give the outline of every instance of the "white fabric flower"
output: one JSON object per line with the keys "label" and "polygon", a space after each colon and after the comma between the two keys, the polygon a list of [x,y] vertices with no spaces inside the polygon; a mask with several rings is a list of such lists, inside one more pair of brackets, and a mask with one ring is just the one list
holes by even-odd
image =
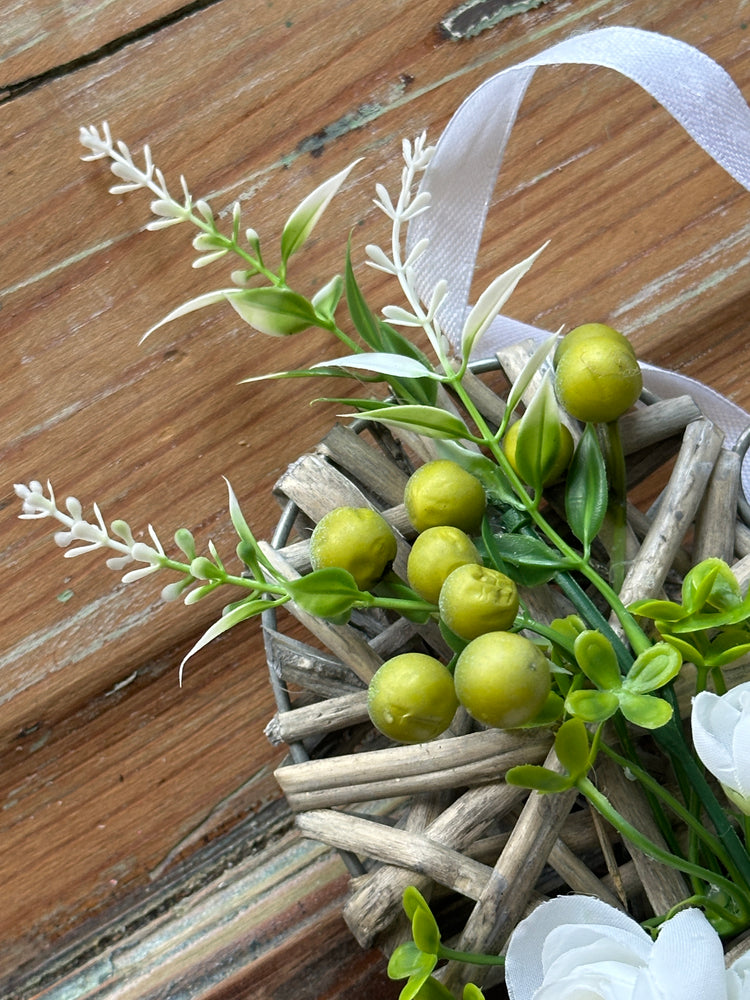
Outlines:
{"label": "white fabric flower", "polygon": [[516,927],[509,941],[505,967],[506,983],[511,1000],[750,1000],[750,957],[741,959],[726,971],[721,939],[700,910],[686,908],[664,923],[655,943],[633,918],[596,898],[583,896],[560,896],[540,905]]}
{"label": "white fabric flower", "polygon": [[696,752],[705,766],[721,783],[728,797],[746,814],[750,814],[750,682],[746,682],[731,689],[721,696],[705,691],[698,694],[693,700],[691,721],[693,740]]}

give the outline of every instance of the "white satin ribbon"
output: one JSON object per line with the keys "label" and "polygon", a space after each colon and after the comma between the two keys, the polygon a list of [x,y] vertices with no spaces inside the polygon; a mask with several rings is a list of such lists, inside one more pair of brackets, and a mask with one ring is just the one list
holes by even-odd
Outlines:
{"label": "white satin ribbon", "polygon": [[[607,27],[568,39],[515,66],[509,67],[481,83],[459,107],[444,130],[419,189],[431,192],[431,209],[415,217],[409,225],[407,243],[410,248],[420,239],[429,238],[428,249],[415,264],[417,287],[426,302],[439,279],[448,279],[449,291],[438,317],[450,341],[457,344],[469,304],[470,288],[483,227],[508,138],[528,84],[538,67],[559,64],[587,64],[611,68],[629,77],[661,103],[707,153],[745,188],[750,189],[750,108],[729,75],[703,52],[673,38],[631,27]],[[730,447],[750,424],[750,415],[725,397],[692,378],[644,364],[644,384],[662,398],[689,393],[708,416],[723,429]],[[531,337],[536,340],[550,336],[549,332],[500,315],[481,342],[482,356],[491,356],[499,347]],[[750,497],[750,461],[742,474],[745,493]]]}

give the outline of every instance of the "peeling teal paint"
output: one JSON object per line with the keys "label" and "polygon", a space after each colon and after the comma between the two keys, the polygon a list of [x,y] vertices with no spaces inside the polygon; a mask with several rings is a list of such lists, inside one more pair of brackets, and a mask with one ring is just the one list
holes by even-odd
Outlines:
{"label": "peeling teal paint", "polygon": [[473,37],[505,20],[517,14],[527,12],[540,6],[549,0],[466,0],[440,21],[441,32],[450,40],[460,40]]}
{"label": "peeling teal paint", "polygon": [[297,153],[309,153],[315,157],[320,156],[326,145],[340,137],[362,127],[370,121],[382,114],[385,109],[379,104],[372,103],[360,105],[355,111],[349,112],[336,121],[323,127],[322,129],[298,143],[296,149]]}

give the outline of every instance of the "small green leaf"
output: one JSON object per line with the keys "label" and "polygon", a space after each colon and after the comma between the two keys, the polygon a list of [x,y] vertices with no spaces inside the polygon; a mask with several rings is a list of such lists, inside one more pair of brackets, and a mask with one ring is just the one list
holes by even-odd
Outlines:
{"label": "small green leaf", "polygon": [[288,289],[271,286],[237,290],[226,293],[225,297],[243,320],[260,332],[268,335],[281,337],[297,334],[310,327],[319,325],[319,318],[312,304],[301,295]]}
{"label": "small green leaf", "polygon": [[586,774],[590,766],[590,749],[587,731],[583,722],[576,717],[565,722],[558,731],[555,738],[555,751],[560,762],[574,782]]}
{"label": "small green leaf", "polygon": [[700,639],[700,633],[696,634],[691,642],[676,636],[665,634],[662,630],[663,641],[674,647],[682,657],[683,661],[692,663],[697,667],[702,667],[706,665],[704,657],[704,653],[699,650],[695,640]]}
{"label": "small green leaf", "polygon": [[471,435],[466,426],[460,418],[439,407],[435,407],[415,404],[406,404],[398,406],[381,408],[361,414],[360,418],[402,428],[430,438],[470,439]]}
{"label": "small green leaf", "polygon": [[561,718],[564,708],[564,702],[560,695],[553,691],[550,691],[544,704],[536,716],[520,728],[527,729],[551,726]]}
{"label": "small green leaf", "polygon": [[592,630],[586,630],[576,637],[574,644],[574,651],[576,659],[582,671],[600,690],[617,690],[621,686],[622,680],[616,655],[612,646],[608,639],[598,631]]}
{"label": "small green leaf", "polygon": [[750,651],[750,636],[747,631],[739,629],[732,629],[720,633],[709,643],[709,650],[706,656],[706,665],[712,667],[723,667],[733,662]]}
{"label": "small green leaf", "polygon": [[421,951],[431,955],[437,955],[440,944],[440,932],[431,910],[420,907],[415,912],[412,918],[412,934],[414,942]]}
{"label": "small green leaf", "polygon": [[503,562],[517,568],[524,584],[529,586],[549,580],[559,571],[570,568],[569,562],[556,551],[539,539],[530,535],[522,535],[506,533],[494,536],[494,551]]}
{"label": "small green leaf", "polygon": [[418,909],[429,910],[429,904],[421,892],[414,885],[408,885],[404,890],[402,896],[402,906],[407,917],[411,921]]}
{"label": "small green leaf", "polygon": [[702,561],[692,568],[685,576],[682,587],[683,604],[688,613],[702,612],[706,605],[718,611],[727,611],[742,604],[742,596],[739,584],[728,564],[719,558],[713,557]]}
{"label": "small green leaf", "polygon": [[536,494],[540,493],[557,459],[561,445],[561,428],[558,406],[552,383],[549,377],[545,377],[520,421],[515,449],[515,462],[521,479],[530,485]]}
{"label": "small green leaf", "polygon": [[586,689],[579,689],[569,694],[565,701],[565,708],[567,712],[586,723],[593,723],[597,724],[606,720],[613,716],[619,708],[619,699],[617,695],[609,691],[605,691]]}
{"label": "small green leaf", "polygon": [[512,785],[531,789],[543,793],[553,793],[565,791],[573,786],[574,782],[569,776],[563,775],[539,765],[519,765],[508,770],[506,774],[506,782]]}
{"label": "small green leaf", "polygon": [[706,613],[694,613],[673,624],[671,631],[677,633],[681,633],[722,628],[729,625],[742,624],[750,615],[750,593],[739,606],[722,611],[710,611]]}
{"label": "small green leaf", "polygon": [[353,323],[361,338],[374,350],[381,350],[383,346],[378,320],[371,311],[356,279],[351,261],[351,248],[350,241],[347,247],[345,274],[345,290],[348,310]]}
{"label": "small green leaf", "polygon": [[301,608],[311,614],[321,618],[339,618],[349,613],[355,604],[366,602],[369,596],[358,588],[352,574],[343,569],[335,567],[326,567],[312,572],[292,581],[287,581],[287,590],[292,600]]}
{"label": "small green leaf", "polygon": [[643,652],[637,657],[624,682],[625,689],[633,694],[646,694],[662,687],[677,676],[682,666],[682,657],[674,646],[665,642],[658,642]]}
{"label": "small green leaf", "polygon": [[620,694],[620,709],[625,718],[630,722],[643,728],[651,730],[660,728],[671,720],[673,713],[672,706],[664,699],[655,695],[648,695],[632,694],[624,690]]}
{"label": "small green leaf", "polygon": [[513,266],[493,280],[480,296],[467,317],[460,337],[462,357],[468,359],[491,324],[494,320],[522,277],[526,274],[546,245],[545,244],[529,257]]}
{"label": "small green leaf", "polygon": [[[418,992],[415,996],[415,1000],[454,1000],[454,994],[441,982],[431,975],[423,984]],[[480,992],[479,997],[483,996]]]}
{"label": "small green leaf", "polygon": [[222,289],[200,295],[192,299],[173,310],[166,316],[143,334],[139,342],[140,345],[157,329],[174,320],[190,313],[225,300],[237,290],[233,289]]}
{"label": "small green leaf", "polygon": [[387,976],[392,979],[401,979],[420,975],[429,976],[436,962],[435,956],[430,956],[419,950],[412,940],[398,946],[392,953],[387,966]]}
{"label": "small green leaf", "polygon": [[240,603],[224,615],[207,630],[184,657],[179,668],[179,679],[181,685],[184,667],[188,660],[200,650],[216,638],[241,622],[261,612],[266,607],[270,606],[271,602],[266,601],[262,602],[253,600]]}
{"label": "small green leaf", "polygon": [[227,486],[228,492],[229,512],[231,521],[238,537],[248,545],[253,547],[257,550],[257,542],[254,535],[246,521],[240,507],[239,503],[229,480],[225,477],[223,477]]}
{"label": "small green leaf", "polygon": [[478,451],[471,449],[453,440],[441,440],[437,446],[439,457],[451,459],[473,474],[482,484],[489,499],[499,506],[512,506],[519,509],[523,509],[522,505],[502,470],[496,463]]}
{"label": "small green leaf", "polygon": [[608,488],[606,466],[593,425],[588,423],[575,450],[574,455],[567,473],[565,489],[565,507],[567,520],[571,529],[587,551],[591,543],[600,530],[607,510],[608,498]]}
{"label": "small green leaf", "polygon": [[671,601],[647,598],[633,602],[628,606],[628,610],[634,615],[662,621],[669,623],[676,622],[686,617],[687,613],[683,606]]}
{"label": "small green leaf", "polygon": [[444,621],[440,618],[438,623],[441,634],[452,652],[456,655],[460,654],[467,645],[467,641],[458,636],[446,625]]}
{"label": "small green leaf", "polygon": [[315,363],[314,369],[323,373],[329,367],[333,368],[372,372],[401,379],[422,379],[431,378],[440,381],[442,377],[417,360],[386,352],[362,352],[362,353],[346,356],[328,361]]}
{"label": "small green leaf", "polygon": [[[351,261],[350,244],[347,248],[345,275],[345,291],[350,316],[359,335],[374,351],[386,351],[419,361],[427,368],[432,370],[430,363],[424,354],[404,336],[372,313],[356,280]],[[406,402],[413,402],[430,405],[434,405],[437,398],[437,384],[432,380],[423,381],[395,380],[389,383],[395,395]]]}
{"label": "small green leaf", "polygon": [[506,418],[507,420],[518,405],[531,380],[540,368],[557,342],[557,334],[553,334],[539,345],[526,363],[514,382],[508,395],[506,406]]}
{"label": "small green leaf", "polygon": [[464,986],[463,996],[463,1000],[485,1000],[484,993],[475,984],[469,983]]}
{"label": "small green leaf", "polygon": [[354,161],[341,171],[324,182],[306,196],[289,217],[283,228],[281,240],[281,258],[284,263],[304,244],[319,219],[353,168],[360,160]]}
{"label": "small green leaf", "polygon": [[335,275],[331,280],[312,297],[311,302],[316,311],[332,320],[344,290],[344,282],[341,275]]}

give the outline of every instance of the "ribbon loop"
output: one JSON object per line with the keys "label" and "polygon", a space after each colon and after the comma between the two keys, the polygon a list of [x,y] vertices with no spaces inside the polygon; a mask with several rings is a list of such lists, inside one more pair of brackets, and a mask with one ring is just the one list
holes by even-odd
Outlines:
{"label": "ribbon loop", "polygon": [[[407,240],[408,248],[427,237],[429,247],[415,265],[417,288],[426,302],[438,281],[449,276],[449,291],[439,313],[440,324],[453,344],[457,344],[469,305],[471,283],[485,219],[507,142],[527,87],[538,67],[565,64],[595,65],[610,68],[633,80],[656,99],[709,155],[746,189],[750,189],[750,107],[727,72],[702,52],[684,42],[656,33],[629,27],[607,27],[569,38],[534,56],[487,79],[466,98],[446,126],[419,188],[431,192],[431,208],[410,221]],[[750,414],[694,379],[644,364],[644,382],[661,397],[690,393],[710,418],[723,428],[731,445],[750,422]],[[522,339],[548,337],[550,333],[503,315],[497,318],[481,343],[485,352]],[[743,477],[746,494],[750,486],[750,474],[746,471]]]}

